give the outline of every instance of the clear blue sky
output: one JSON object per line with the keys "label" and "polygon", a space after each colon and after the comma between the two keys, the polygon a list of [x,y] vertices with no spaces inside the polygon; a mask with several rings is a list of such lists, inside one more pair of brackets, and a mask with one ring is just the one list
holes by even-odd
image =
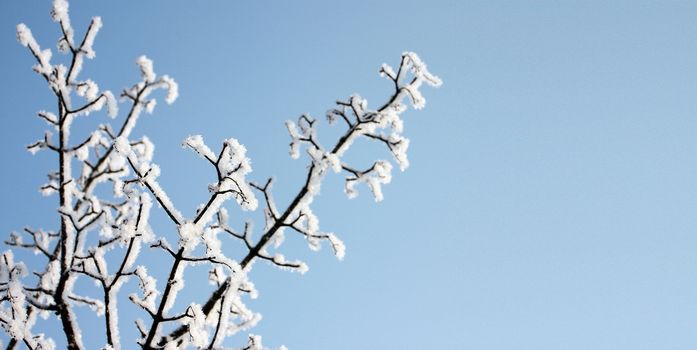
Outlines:
{"label": "clear blue sky", "polygon": [[[138,130],[156,142],[155,160],[163,168],[162,185],[186,214],[206,199],[206,186],[212,175],[204,163],[178,145],[190,133],[200,133],[212,144],[232,136],[247,145],[257,181],[274,174],[279,205],[299,188],[305,163],[289,159],[284,121],[305,112],[321,117],[334,100],[358,91],[376,105],[388,92],[390,84],[376,75],[381,62],[396,64],[402,51],[415,50],[445,82],[441,89],[425,89],[426,109],[405,114],[405,134],[411,139],[410,168],[385,188],[385,201],[376,205],[365,190],[352,202],[344,198],[340,178],[330,176],[315,204],[323,229],[337,232],[348,245],[346,260],[337,263],[327,249],[315,254],[297,243],[289,242],[286,256],[306,259],[311,270],[303,276],[257,264],[253,273],[261,297],[249,305],[265,317],[252,332],[263,335],[266,346],[286,345],[291,349],[581,349],[695,349],[697,345],[697,97],[697,2],[681,1],[306,1],[203,2],[173,1],[112,2],[72,1],[71,11],[74,27],[83,29],[92,15],[101,15],[105,24],[96,41],[97,60],[86,63],[84,74],[115,92],[139,79],[134,59],[143,53],[154,59],[156,72],[173,76],[180,83],[180,99],[170,107],[161,102],[152,116],[144,116]],[[32,156],[22,148],[41,136],[45,125],[32,114],[54,106],[44,82],[31,71],[32,57],[15,41],[15,24],[25,21],[42,45],[53,47],[58,34],[48,15],[49,1],[12,1],[0,2],[0,83],[2,171],[0,175],[3,235],[26,225],[54,228],[56,198],[43,199],[37,191],[54,162],[47,153]],[[96,329],[85,323],[85,338],[97,340]],[[171,231],[159,214],[152,226]],[[123,333],[132,332],[131,322],[123,321]],[[84,123],[103,122],[103,114]]]}

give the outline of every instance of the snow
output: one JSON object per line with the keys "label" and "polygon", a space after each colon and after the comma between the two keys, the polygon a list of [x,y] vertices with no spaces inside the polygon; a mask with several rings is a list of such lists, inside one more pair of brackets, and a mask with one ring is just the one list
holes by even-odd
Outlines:
{"label": "snow", "polygon": [[287,121],[286,126],[290,135],[292,139],[290,146],[290,156],[294,159],[298,159],[300,155],[299,150],[299,138],[301,137],[295,125],[292,121]]}
{"label": "snow", "polygon": [[167,282],[170,286],[170,292],[168,298],[164,302],[164,312],[167,313],[172,307],[175,303],[179,292],[183,289],[185,285],[185,281],[183,277],[183,273],[188,263],[185,261],[181,261],[179,265],[175,272],[174,278]]}
{"label": "snow", "polygon": [[101,17],[97,16],[92,18],[92,21],[83,43],[82,48],[87,58],[91,59],[95,59],[95,53],[92,47],[97,34],[102,26],[102,22]]}
{"label": "snow", "polygon": [[119,153],[125,156],[128,156],[131,152],[131,147],[129,142],[127,138],[125,137],[119,137],[115,139],[113,147]]}
{"label": "snow", "polygon": [[338,155],[333,153],[326,153],[325,156],[326,161],[327,159],[328,165],[335,173],[339,173],[342,170],[341,161]]}
{"label": "snow", "polygon": [[409,166],[408,156],[407,158],[407,152],[410,142],[410,140],[400,135],[396,134],[391,134],[388,139],[388,140],[392,146],[390,147],[396,161],[399,165],[402,172]]}
{"label": "snow", "polygon": [[145,109],[148,114],[152,114],[157,103],[158,102],[154,99],[152,99],[146,102],[145,103]]}
{"label": "snow", "polygon": [[22,45],[26,47],[38,47],[37,43],[33,37],[31,30],[23,23],[21,23],[16,26],[17,39],[20,43]]}
{"label": "snow", "polygon": [[[67,67],[61,64],[57,64],[49,77],[49,83],[53,91],[60,95],[63,100],[64,104],[70,109],[72,104],[71,101],[70,89],[68,85],[66,85],[66,75],[68,71]],[[50,51],[49,56],[50,58]]]}
{"label": "snow", "polygon": [[177,99],[179,95],[179,90],[178,85],[175,80],[167,75],[163,75],[161,78],[162,82],[166,85],[167,90],[167,94],[165,98],[166,104],[170,104],[174,103]]}
{"label": "snow", "polygon": [[203,233],[199,226],[190,221],[188,221],[178,226],[179,240],[179,246],[183,248],[185,252],[190,252],[194,250],[198,245],[201,241]]}
{"label": "snow", "polygon": [[25,24],[21,23],[16,26],[17,32],[17,38],[21,45],[29,48],[31,52],[35,55],[38,61],[38,64],[34,66],[34,70],[38,73],[47,76],[52,73],[53,67],[50,63],[52,53],[50,49],[46,49],[42,51],[40,47],[34,38],[30,29]]}
{"label": "snow", "polygon": [[[69,6],[67,0],[53,0],[53,7],[51,13],[53,20],[59,23],[63,29],[65,33],[65,39],[67,39],[68,48],[74,47],[73,40],[73,31],[68,14],[68,10]],[[62,46],[59,42],[59,47],[63,47],[62,52],[66,50],[65,46]]]}
{"label": "snow", "polygon": [[343,260],[345,256],[346,250],[346,248],[344,242],[337,237],[334,233],[329,233],[328,235],[328,239],[335,253],[335,255],[339,260]]}
{"label": "snow", "polygon": [[298,159],[300,154],[299,152],[302,144],[308,144],[308,151],[311,152],[319,150],[316,139],[316,131],[314,125],[314,121],[310,116],[305,114],[300,117],[297,124],[291,121],[286,121],[286,127],[291,137],[290,150],[290,156],[294,159]]}
{"label": "snow", "polygon": [[152,207],[152,200],[150,196],[146,193],[141,193],[140,198],[140,202],[142,206],[142,211],[140,219],[139,230],[141,230],[148,225],[150,216],[150,211]]}
{"label": "snow", "polygon": [[233,137],[224,141],[224,148],[218,161],[218,169],[222,175],[226,180],[221,183],[220,191],[232,190],[239,193],[234,197],[242,209],[252,211],[257,209],[258,202],[254,193],[249,186],[246,180],[246,175],[252,171],[251,162],[246,156],[246,148]]}
{"label": "snow", "polygon": [[118,115],[118,110],[117,101],[114,96],[112,92],[107,90],[107,91],[102,92],[105,97],[107,102],[107,112],[109,117],[114,118]]}
{"label": "snow", "polygon": [[426,65],[415,52],[405,52],[402,56],[406,59],[406,63],[411,65],[411,69],[414,74],[418,79],[422,79],[424,81],[429,85],[433,87],[440,87],[442,84],[442,80],[436,76],[431,74],[427,69]]}
{"label": "snow", "polygon": [[383,63],[379,71],[381,76],[384,77],[386,76],[392,78],[393,80],[396,76],[396,73],[395,73],[393,68],[389,65],[385,63]]}
{"label": "snow", "polygon": [[286,260],[284,254],[277,253],[271,260],[278,266],[283,269],[287,269],[292,271],[296,271],[302,274],[306,273],[309,269],[309,267],[306,263],[297,260],[291,261]]}
{"label": "snow", "polygon": [[213,285],[217,286],[222,284],[223,283],[224,283],[228,276],[226,274],[222,266],[218,265],[216,265],[211,269],[209,271],[209,282]]}
{"label": "snow", "polygon": [[148,83],[154,83],[156,76],[153,69],[153,61],[146,56],[142,55],[136,60],[136,64],[139,66],[143,80]]}
{"label": "snow", "polygon": [[130,299],[139,305],[154,313],[156,310],[156,298],[160,293],[157,287],[155,278],[148,274],[146,267],[142,266],[138,266],[135,271],[135,274],[138,278],[141,291],[143,298],[139,297],[135,294],[130,294]]}
{"label": "snow", "polygon": [[206,325],[206,316],[201,309],[201,306],[198,304],[193,304],[189,306],[188,312],[191,314],[191,317],[187,317],[184,323],[189,326],[189,330],[191,345],[202,348],[208,345],[208,340],[209,336]]}
{"label": "snow", "polygon": [[76,158],[81,161],[86,161],[89,155],[89,146],[87,145],[84,146],[79,148],[75,151]]}
{"label": "snow", "polygon": [[195,151],[198,154],[205,159],[216,161],[217,157],[208,146],[204,143],[202,135],[191,135],[185,139],[182,143],[182,147],[188,147]]}
{"label": "snow", "polygon": [[356,116],[359,120],[363,118],[366,115],[365,111],[367,108],[367,100],[362,98],[361,96],[357,94],[352,94],[349,99],[349,103]]}
{"label": "snow", "polygon": [[75,90],[78,96],[85,97],[88,101],[92,101],[96,99],[98,95],[99,89],[96,83],[89,79],[79,84],[78,84]]}
{"label": "snow", "polygon": [[54,113],[47,111],[42,110],[37,113],[38,117],[39,116],[48,123],[55,126],[58,122],[58,118]]}
{"label": "snow", "polygon": [[100,300],[92,298],[85,296],[78,296],[72,295],[70,298],[77,302],[78,305],[82,305],[87,306],[98,316],[103,316],[105,309],[104,303]]}

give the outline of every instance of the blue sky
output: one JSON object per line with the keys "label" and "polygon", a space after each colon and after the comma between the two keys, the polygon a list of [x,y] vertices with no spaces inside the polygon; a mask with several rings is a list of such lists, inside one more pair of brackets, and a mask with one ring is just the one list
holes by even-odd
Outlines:
{"label": "blue sky", "polygon": [[[411,139],[410,168],[384,189],[385,201],[375,205],[365,188],[356,200],[346,200],[340,177],[330,175],[314,205],[323,229],[337,232],[347,244],[347,259],[338,263],[326,249],[316,253],[289,241],[286,255],[307,260],[311,270],[304,275],[279,271],[259,262],[252,273],[261,297],[249,305],[265,316],[252,332],[263,335],[266,346],[286,345],[291,349],[694,349],[697,345],[697,117],[697,3],[685,1],[418,1],[196,2],[174,1],[118,3],[72,1],[72,25],[83,29],[92,15],[101,15],[105,24],[96,41],[97,59],[86,63],[83,74],[116,92],[139,79],[134,60],[143,53],[154,60],[156,72],[173,76],[180,83],[180,99],[170,107],[161,102],[154,115],[143,117],[137,134],[147,134],[157,145],[155,160],[162,168],[161,184],[184,213],[191,213],[207,196],[210,168],[178,144],[189,134],[201,133],[211,145],[235,136],[248,147],[257,181],[275,175],[279,206],[301,186],[304,162],[289,159],[284,121],[307,112],[320,118],[336,99],[358,92],[376,106],[389,92],[390,85],[376,74],[381,62],[396,65],[403,50],[416,51],[445,84],[440,89],[425,89],[426,109],[405,114],[405,135]],[[51,228],[56,222],[54,197],[45,199],[36,191],[55,162],[48,154],[31,155],[22,148],[41,136],[45,126],[33,113],[54,106],[42,79],[31,72],[32,58],[15,40],[15,24],[26,22],[42,45],[54,47],[58,32],[48,16],[49,1],[10,1],[0,3],[1,85],[2,212],[2,234],[28,226]],[[385,158],[390,155],[360,146],[355,159]],[[172,230],[159,213],[152,224],[161,231]],[[106,120],[102,114],[84,120],[86,126]],[[100,339],[87,321],[84,336]],[[334,131],[325,125],[319,132],[330,138]],[[124,334],[132,323],[123,321]]]}

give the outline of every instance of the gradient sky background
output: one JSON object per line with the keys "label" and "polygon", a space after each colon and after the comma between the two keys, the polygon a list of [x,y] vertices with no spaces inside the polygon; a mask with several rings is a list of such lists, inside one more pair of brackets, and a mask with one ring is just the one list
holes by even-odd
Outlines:
{"label": "gradient sky background", "polygon": [[[336,99],[358,91],[376,107],[389,92],[390,84],[376,74],[381,62],[396,65],[403,50],[416,51],[445,84],[439,89],[424,88],[427,108],[405,113],[405,135],[411,139],[409,170],[396,174],[381,204],[375,204],[364,187],[358,199],[345,200],[341,178],[331,174],[314,206],[324,230],[337,232],[347,243],[347,259],[338,263],[326,248],[315,254],[289,235],[286,256],[307,260],[311,270],[305,275],[280,271],[258,262],[252,274],[261,296],[249,305],[265,317],[251,332],[263,335],[265,345],[304,349],[696,349],[697,336],[697,2],[663,1],[305,1],[110,2],[72,1],[71,11],[74,28],[81,34],[92,15],[102,15],[104,25],[95,44],[97,58],[86,63],[83,75],[116,92],[139,79],[135,59],[143,53],[154,60],[156,73],[172,75],[180,84],[180,99],[170,107],[161,102],[153,115],[143,116],[137,134],[147,134],[157,146],[155,160],[162,168],[161,183],[182,211],[189,214],[207,198],[206,186],[213,174],[203,161],[178,146],[188,134],[201,133],[213,148],[226,137],[236,137],[247,146],[254,165],[253,180],[276,176],[276,197],[280,206],[301,186],[305,163],[287,157],[288,137],[282,122],[307,112],[320,118]],[[2,217],[0,229],[3,235],[25,226],[55,228],[56,197],[44,198],[36,191],[55,162],[48,153],[32,156],[22,148],[41,136],[45,126],[33,113],[55,105],[43,80],[31,71],[32,56],[15,41],[15,24],[26,22],[42,46],[54,48],[59,33],[49,17],[49,1],[1,1],[0,6],[0,119]],[[85,313],[82,324],[86,340],[100,340],[101,324]],[[354,159],[368,160],[390,156],[377,148],[359,147]],[[121,332],[133,335],[132,315],[123,311]],[[152,226],[161,231],[173,230],[158,211]],[[78,121],[90,125],[107,120],[102,114]],[[154,264],[168,270],[169,260],[158,254]],[[324,123],[319,133],[330,139],[334,132]],[[208,294],[205,288],[193,287],[188,296]]]}

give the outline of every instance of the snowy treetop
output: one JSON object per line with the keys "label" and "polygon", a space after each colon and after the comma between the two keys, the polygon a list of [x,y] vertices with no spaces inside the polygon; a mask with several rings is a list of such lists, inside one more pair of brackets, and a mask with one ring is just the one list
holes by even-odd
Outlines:
{"label": "snowy treetop", "polygon": [[[338,259],[343,259],[347,248],[335,233],[323,231],[312,206],[324,178],[330,173],[344,174],[346,196],[354,198],[364,183],[378,202],[383,199],[382,186],[391,182],[393,162],[379,159],[357,166],[344,160],[354,141],[363,137],[386,147],[399,169],[407,169],[409,140],[404,136],[402,115],[410,104],[415,110],[425,107],[421,86],[439,86],[441,82],[414,52],[404,52],[396,69],[384,63],[379,73],[389,80],[394,91],[380,107],[372,107],[357,93],[337,102],[325,115],[330,124],[343,124],[344,132],[331,146],[319,143],[317,120],[307,114],[285,124],[290,136],[290,155],[297,159],[304,154],[308,161],[306,179],[290,202],[279,206],[273,199],[273,179],[260,182],[251,181],[252,166],[245,147],[235,138],[224,139],[217,148],[206,144],[202,135],[189,136],[181,143],[211,165],[217,181],[208,187],[210,197],[193,213],[181,213],[159,182],[160,168],[154,162],[154,145],[146,136],[136,139],[131,136],[143,111],[152,115],[157,101],[151,94],[163,89],[166,104],[175,102],[179,93],[177,82],[167,75],[156,75],[153,61],[144,55],[135,60],[141,79],[121,92],[119,102],[110,90],[102,90],[93,80],[80,77],[84,60],[96,58],[93,43],[102,25],[101,17],[94,17],[81,36],[71,25],[68,1],[54,0],[50,16],[59,26],[58,52],[66,57],[68,64],[54,63],[53,51],[41,48],[26,25],[17,24],[17,39],[35,58],[33,70],[43,78],[57,101],[57,110],[41,110],[36,114],[51,127],[40,139],[26,148],[31,152],[46,151],[56,155],[58,170],[48,174],[48,181],[40,189],[45,196],[57,196],[58,227],[53,230],[26,228],[20,233],[13,233],[6,243],[13,248],[3,253],[0,262],[0,324],[10,337],[11,344],[23,343],[33,349],[56,349],[56,342],[36,328],[36,317],[54,318],[61,323],[68,349],[133,349],[133,342],[121,339],[120,328],[135,325],[140,335],[134,342],[145,349],[224,348],[225,339],[254,327],[262,317],[245,305],[245,300],[259,295],[249,277],[254,261],[261,260],[284,269],[305,273],[309,265],[281,253],[286,230],[298,235],[313,251],[327,245]],[[206,265],[212,294],[182,308],[175,308],[178,294],[187,286],[183,277],[188,267]],[[84,344],[74,307],[86,306],[105,321],[103,344]],[[170,243],[150,225],[151,211],[161,209],[176,227],[177,241]],[[88,135],[71,135],[71,127],[76,117],[99,115],[104,110],[109,119]],[[159,279],[150,273],[149,260],[140,257],[160,250],[172,259],[168,275]],[[264,223],[256,234],[252,222],[239,217],[232,221],[226,205],[235,205],[248,212],[263,210]],[[15,261],[13,249],[29,249],[46,261],[42,268],[31,271],[25,264]],[[142,318],[129,323],[119,318],[119,304],[130,302],[142,311]],[[221,237],[232,237],[247,250],[242,256],[227,256]],[[264,349],[259,335],[249,334],[242,349]],[[99,293],[76,287],[81,279],[91,280],[100,289]],[[127,282],[138,286],[140,290],[124,298],[119,291]],[[97,189],[110,188],[110,196]]]}

